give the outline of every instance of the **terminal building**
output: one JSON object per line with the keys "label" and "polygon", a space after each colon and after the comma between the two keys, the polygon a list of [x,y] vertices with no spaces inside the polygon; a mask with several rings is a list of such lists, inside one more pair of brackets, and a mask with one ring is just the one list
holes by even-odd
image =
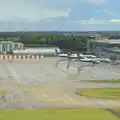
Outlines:
{"label": "terminal building", "polygon": [[15,43],[11,41],[0,41],[0,53],[5,53],[15,50],[23,50],[24,48],[24,44],[22,43]]}
{"label": "terminal building", "polygon": [[9,54],[22,55],[48,55],[52,56],[56,54],[55,51],[56,48],[58,51],[59,53],[60,51],[59,47],[38,47],[34,48],[30,47],[25,47],[23,43],[14,42],[10,41],[0,41],[0,52],[1,54],[5,54],[9,53],[7,54],[11,53]]}
{"label": "terminal building", "polygon": [[108,40],[88,40],[87,47],[87,53],[92,53],[97,56],[102,56],[111,58],[112,57],[116,56],[116,59],[120,59],[120,40],[115,40],[112,39]]}

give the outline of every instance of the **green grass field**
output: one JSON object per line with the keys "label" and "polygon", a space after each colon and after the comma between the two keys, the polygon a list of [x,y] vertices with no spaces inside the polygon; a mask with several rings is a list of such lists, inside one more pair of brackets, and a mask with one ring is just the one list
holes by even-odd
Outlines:
{"label": "green grass field", "polygon": [[48,109],[32,110],[0,110],[0,120],[118,120],[120,119],[110,113],[102,109],[92,108],[82,108],[80,109]]}
{"label": "green grass field", "polygon": [[117,111],[115,112],[120,112],[120,108],[114,108],[113,110]]}
{"label": "green grass field", "polygon": [[120,83],[120,80],[86,80],[88,81],[84,81],[86,82],[99,83]]}
{"label": "green grass field", "polygon": [[91,89],[81,90],[77,90],[76,93],[77,95],[86,96],[100,98],[112,98],[116,99],[114,98],[118,99],[119,98],[120,100],[120,88],[106,88],[104,89]]}

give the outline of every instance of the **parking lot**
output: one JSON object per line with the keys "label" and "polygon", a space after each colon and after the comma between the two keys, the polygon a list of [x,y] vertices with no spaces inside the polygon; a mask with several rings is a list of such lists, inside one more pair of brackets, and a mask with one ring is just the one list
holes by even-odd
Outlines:
{"label": "parking lot", "polygon": [[83,67],[78,75],[76,75],[77,71],[77,68],[83,63],[77,62],[73,63],[72,62],[70,67],[67,71],[66,68],[67,61],[61,61],[57,68],[56,67],[55,65],[57,60],[61,59],[59,58],[44,58],[43,60],[37,61],[0,61],[0,89],[6,91],[6,103],[3,104],[3,102],[1,99],[0,106],[2,108],[17,108],[15,107],[22,108],[30,108],[37,107],[48,106],[48,105],[53,107],[55,106],[59,107],[64,106],[74,107],[79,106],[99,107],[116,106],[118,105],[120,101],[118,100],[112,101],[114,100],[104,100],[88,99],[84,97],[79,97],[73,94],[74,93],[76,88],[93,88],[116,87],[120,87],[120,85],[118,84],[106,84],[84,83],[84,80],[111,79],[119,79],[120,77],[119,71],[120,67],[119,65],[117,66],[112,66],[108,64],[103,63],[99,65],[92,67],[91,66],[87,67]]}

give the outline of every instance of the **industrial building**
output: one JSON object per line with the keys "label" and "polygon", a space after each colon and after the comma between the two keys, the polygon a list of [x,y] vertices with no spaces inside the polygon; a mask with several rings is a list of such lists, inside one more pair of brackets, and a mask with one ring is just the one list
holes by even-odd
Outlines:
{"label": "industrial building", "polygon": [[24,44],[20,43],[15,43],[11,41],[0,41],[0,53],[5,53],[15,50],[23,50],[24,48]]}
{"label": "industrial building", "polygon": [[4,54],[9,53],[12,51],[12,54],[19,55],[55,55],[55,49],[57,49],[60,53],[60,49],[57,47],[42,47],[30,48],[32,47],[26,48],[28,47],[25,48],[23,43],[19,43],[10,41],[0,41],[0,53],[6,53]]}
{"label": "industrial building", "polygon": [[40,47],[42,48],[38,47],[40,48],[27,48],[24,50],[13,50],[13,54],[18,55],[18,54],[23,55],[51,55],[49,56],[54,55],[56,54],[55,51],[56,48],[59,53],[60,51],[61,50],[57,47]]}
{"label": "industrial building", "polygon": [[96,55],[96,56],[100,56],[101,55],[106,57],[110,57],[110,58],[114,56],[117,56],[117,59],[120,59],[120,40],[116,40],[110,39],[112,40],[88,40],[87,47],[87,51],[88,53],[92,53]]}

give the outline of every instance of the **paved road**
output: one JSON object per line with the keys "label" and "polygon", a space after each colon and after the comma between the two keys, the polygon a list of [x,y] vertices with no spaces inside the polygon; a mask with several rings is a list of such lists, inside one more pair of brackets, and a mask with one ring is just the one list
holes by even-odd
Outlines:
{"label": "paved road", "polygon": [[81,65],[81,63],[77,62],[73,64],[71,64],[71,66],[67,71],[66,69],[66,65],[67,61],[63,61],[59,64],[57,68],[56,68],[55,64],[58,59],[59,58],[44,58],[43,60],[39,61],[13,61],[15,62],[0,61],[0,89],[6,91],[6,103],[4,103],[2,99],[0,102],[0,108],[24,108],[24,109],[28,108],[51,107],[114,107],[119,106],[120,108],[120,100],[97,99],[93,98],[80,97],[73,94],[75,92],[76,88],[93,88],[116,87],[120,87],[120,84],[106,84],[84,83],[83,80],[98,79],[116,79],[120,78],[120,76],[119,72],[120,66],[112,66],[104,64],[98,65],[94,68],[90,67],[83,67],[79,75],[76,75],[77,71],[77,67]]}

